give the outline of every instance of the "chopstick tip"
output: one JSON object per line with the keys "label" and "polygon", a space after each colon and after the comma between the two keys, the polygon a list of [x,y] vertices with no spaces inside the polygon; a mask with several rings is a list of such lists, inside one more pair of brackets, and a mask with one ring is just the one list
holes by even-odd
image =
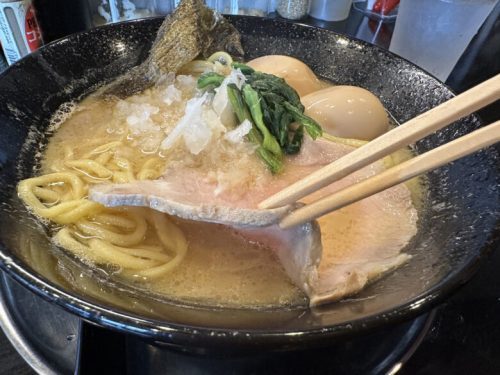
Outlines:
{"label": "chopstick tip", "polygon": [[258,204],[258,209],[272,209],[281,207],[286,206],[292,204],[296,201],[295,196],[291,196],[288,194],[286,194],[286,189],[285,189],[265,199]]}
{"label": "chopstick tip", "polygon": [[272,198],[272,197],[264,200],[258,204],[258,208],[261,209],[270,209],[275,208],[281,206],[278,204],[276,204]]}

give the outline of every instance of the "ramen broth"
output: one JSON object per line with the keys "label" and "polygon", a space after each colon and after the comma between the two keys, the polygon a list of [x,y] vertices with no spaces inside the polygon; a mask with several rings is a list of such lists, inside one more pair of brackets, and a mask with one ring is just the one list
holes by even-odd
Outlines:
{"label": "ramen broth", "polygon": [[[139,282],[137,286],[178,301],[221,306],[233,306],[254,308],[302,305],[306,304],[305,296],[296,286],[292,284],[272,252],[263,249],[260,245],[243,240],[229,228],[216,224],[181,221],[177,220],[188,240],[189,248],[185,259],[175,270],[161,278]],[[89,98],[79,103],[75,108],[72,116],[57,126],[57,131],[51,136],[42,161],[41,173],[51,173],[57,170],[66,153],[72,152],[75,159],[80,158],[96,146],[126,138],[126,126],[116,121],[115,111],[117,102],[111,99],[102,101]],[[128,155],[129,159],[138,161],[150,157],[150,153],[142,151],[136,144],[137,140],[130,136],[122,148],[122,152]],[[171,115],[172,124],[178,120],[179,116]]]}
{"label": "ramen broth", "polygon": [[[184,147],[177,147],[167,152],[160,147],[163,139],[183,118],[187,104],[196,92],[194,78],[190,76],[169,76],[163,84],[123,100],[115,98],[98,99],[92,96],[71,107],[71,114],[58,113],[54,117],[52,131],[41,162],[41,175],[71,171],[79,173],[84,183],[84,193],[90,185],[106,182],[126,182],[137,179],[159,179],[166,167],[172,165],[203,170],[207,178],[221,179],[220,186],[232,194],[250,190],[259,184],[259,176],[271,176],[270,172],[254,154],[254,147],[247,142],[233,147],[218,132],[226,132],[214,126],[212,139],[208,147],[195,155]],[[61,227],[74,231],[70,240],[78,246],[71,251],[88,263],[101,264],[122,280],[140,289],[169,300],[211,306],[223,306],[245,308],[265,308],[306,306],[309,298],[290,279],[274,252],[257,243],[244,239],[236,230],[224,225],[184,220],[169,216],[170,227],[178,228],[175,236],[182,236],[187,248],[173,268],[159,276],[147,277],[133,270],[123,270],[91,254],[78,250],[79,242],[90,243],[110,227],[106,220],[118,220],[122,226],[118,233],[125,237],[131,235],[135,215],[147,218],[148,228],[134,248],[149,254],[164,245],[149,212],[166,216],[148,208],[127,208],[117,211],[105,211],[104,216],[93,213],[84,226],[71,222]],[[357,203],[319,218],[323,249],[322,261],[319,270],[347,262],[353,251],[363,251],[359,244],[372,238],[380,228],[372,214],[366,215]],[[96,159],[103,165],[114,161],[114,172],[110,175],[91,164]],[[422,188],[414,179],[408,185],[414,199],[420,197]],[[408,158],[410,153],[406,150],[393,155],[393,162]],[[392,215],[386,223],[398,227],[399,215]],[[132,251],[125,244],[107,250]],[[139,262],[148,262],[162,268],[152,261],[135,255]],[[57,191],[59,183],[48,183],[48,188]],[[75,162],[84,160],[87,170]],[[60,203],[56,201],[44,204],[48,207]],[[229,180],[222,172],[232,171]],[[400,220],[416,221],[403,215]],[[85,225],[92,227],[90,231],[85,231]],[[38,194],[46,193],[42,186]],[[325,88],[322,81],[318,88]]]}

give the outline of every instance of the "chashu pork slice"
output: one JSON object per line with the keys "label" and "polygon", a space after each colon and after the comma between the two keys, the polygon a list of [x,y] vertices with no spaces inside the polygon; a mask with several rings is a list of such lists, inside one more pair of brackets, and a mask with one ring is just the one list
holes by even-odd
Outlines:
{"label": "chashu pork slice", "polygon": [[287,213],[291,210],[293,206],[285,206],[273,209],[262,210],[257,208],[257,204],[267,196],[266,190],[259,191],[255,190],[236,194],[216,194],[217,184],[195,169],[183,169],[179,170],[171,170],[160,180],[144,180],[121,184],[102,184],[93,186],[90,191],[90,199],[109,207],[122,206],[143,206],[185,219],[231,225],[254,227],[263,227],[275,224]]}
{"label": "chashu pork slice", "polygon": [[266,227],[259,227],[255,228],[243,227],[235,228],[239,235],[247,240],[259,243],[265,247],[271,249],[279,260],[288,276],[294,284],[304,291],[307,296],[310,297],[315,294],[314,288],[318,283],[318,269],[322,255],[322,249],[321,234],[319,226],[316,220],[287,229],[281,229],[277,224]]}
{"label": "chashu pork slice", "polygon": [[[139,181],[127,184],[107,184],[93,186],[90,191],[90,199],[108,206],[136,205],[145,206],[187,219],[215,222],[232,226],[246,239],[258,242],[274,251],[292,281],[304,291],[309,298],[311,306],[327,303],[355,293],[362,289],[365,285],[408,260],[409,256],[400,252],[416,233],[417,212],[412,204],[410,191],[403,183],[329,214],[314,222],[281,231],[276,222],[294,207],[288,206],[270,210],[257,209],[258,203],[287,186],[325,165],[352,151],[352,147],[323,140],[305,140],[300,153],[288,159],[284,173],[277,176],[265,175],[254,190],[235,193],[216,193],[217,185],[195,169],[176,169],[168,171],[161,179],[153,181]],[[385,168],[383,161],[378,161],[320,190],[307,198],[305,202],[312,201],[378,173]]]}
{"label": "chashu pork slice", "polygon": [[[258,209],[258,204],[266,198],[324,165],[348,153],[353,148],[327,141],[314,141],[310,140],[305,141],[301,151],[298,156],[288,158],[284,172],[276,176],[266,173],[258,177],[258,181],[248,189],[224,190],[221,194],[218,181],[209,177],[209,173],[196,168],[176,167],[168,168],[163,176],[157,180],[145,180],[119,184],[101,184],[92,186],[89,193],[89,198],[108,207],[123,206],[143,206],[188,220],[203,221],[242,227],[265,227],[276,223],[296,206],[291,205],[270,209]],[[232,171],[227,174],[232,176]]]}
{"label": "chashu pork slice", "polygon": [[[400,184],[319,218],[323,248],[321,261],[317,271],[317,278],[308,295],[312,307],[337,300],[357,293],[370,283],[409,260],[411,256],[401,252],[417,232],[418,213],[412,202],[411,192],[405,184]],[[296,159],[295,164],[308,165],[320,164],[322,159],[332,161],[353,149],[349,147],[320,141],[316,147],[306,147]],[[378,161],[344,178],[305,198],[305,203],[311,202],[383,171],[386,167],[384,161]]]}

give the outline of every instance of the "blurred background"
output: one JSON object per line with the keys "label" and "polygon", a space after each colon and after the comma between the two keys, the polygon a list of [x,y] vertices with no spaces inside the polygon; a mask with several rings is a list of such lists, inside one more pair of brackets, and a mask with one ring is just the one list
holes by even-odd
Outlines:
{"label": "blurred background", "polygon": [[[425,69],[442,81],[446,81],[462,55],[488,17],[490,21],[486,28],[492,28],[499,15],[491,17],[498,0],[317,0],[205,0],[206,4],[222,13],[267,17],[280,17],[294,21],[298,21],[348,34],[388,49]],[[45,43],[52,41],[72,33],[109,23],[168,14],[176,7],[181,0],[32,0]]]}

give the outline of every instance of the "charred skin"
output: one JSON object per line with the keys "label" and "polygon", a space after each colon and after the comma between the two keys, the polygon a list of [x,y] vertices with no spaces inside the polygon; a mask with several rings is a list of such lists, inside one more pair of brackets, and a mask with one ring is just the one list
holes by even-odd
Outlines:
{"label": "charred skin", "polygon": [[244,53],[241,44],[239,32],[224,18],[219,14],[205,6],[202,0],[183,0],[174,12],[166,17],[159,30],[148,57],[145,62],[129,71],[101,89],[96,95],[105,96],[113,95],[122,98],[127,97],[151,87],[160,75],[171,72],[175,73],[185,64],[200,56],[205,58],[217,51],[226,51],[236,57],[242,57]]}

